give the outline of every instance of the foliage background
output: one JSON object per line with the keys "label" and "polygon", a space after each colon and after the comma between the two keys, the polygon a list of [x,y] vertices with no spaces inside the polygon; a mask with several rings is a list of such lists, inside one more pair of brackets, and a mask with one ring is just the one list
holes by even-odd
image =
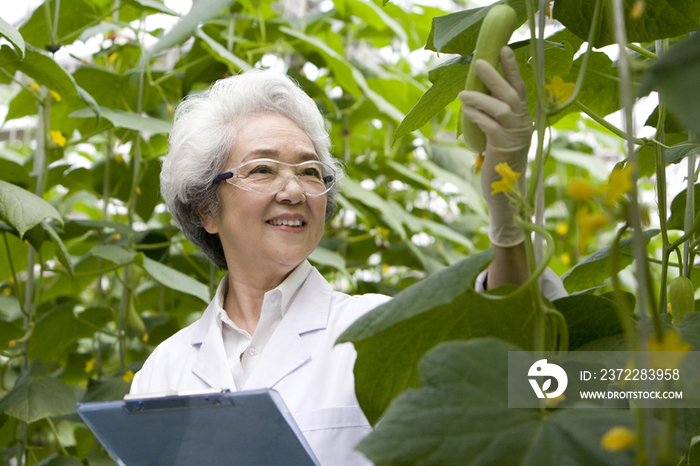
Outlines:
{"label": "foliage background", "polygon": [[[474,445],[475,427],[497,422],[488,440],[501,446],[484,463],[557,463],[576,445],[575,464],[635,462],[633,450],[611,453],[600,448],[599,440],[610,426],[626,425],[642,438],[653,419],[635,421],[630,412],[599,410],[593,415],[562,409],[527,412],[519,419],[469,387],[469,374],[483,372],[484,364],[468,365],[493,358],[493,368],[508,344],[534,350],[536,336],[514,330],[534,312],[531,305],[509,300],[493,302],[472,291],[473,276],[488,263],[487,215],[474,166],[476,158],[457,137],[459,105],[455,95],[462,89],[483,10],[468,1],[429,6],[356,0],[272,3],[266,0],[199,0],[168,32],[151,25],[154,15],[178,15],[158,0],[46,0],[18,30],[0,20],[0,99],[7,104],[6,128],[19,118],[30,117],[28,127],[18,132],[4,132],[0,148],[0,226],[0,360],[0,444],[3,464],[99,465],[114,464],[73,412],[74,402],[119,399],[128,391],[130,378],[157,344],[199,317],[221,276],[171,224],[158,193],[159,162],[165,151],[172,110],[185,95],[207,88],[215,80],[253,67],[270,66],[293,77],[316,102],[327,119],[336,154],[347,170],[337,213],[328,224],[320,247],[310,258],[335,288],[351,293],[378,292],[398,297],[343,336],[358,347],[358,398],[372,423],[405,388],[428,390],[446,364],[463,364],[463,385],[420,398],[442,401],[465,415],[456,420],[430,417],[405,432],[405,410],[418,412],[408,389],[383,424],[361,449],[376,463],[463,464],[478,451],[412,442],[430,433],[438,439],[456,437],[461,445]],[[543,157],[544,228],[553,236],[551,268],[564,277],[568,292],[586,292],[554,304],[568,324],[569,349],[615,349],[624,345],[626,318],[617,291],[623,290],[632,309],[651,289],[650,308],[665,310],[665,283],[678,274],[668,266],[669,244],[684,234],[685,194],[681,193],[666,212],[656,200],[671,199],[685,187],[659,178],[657,143],[638,139],[636,152],[629,152],[620,130],[601,118],[621,108],[617,49],[592,52],[585,83],[577,97],[592,116],[572,105],[551,116],[539,152]],[[630,239],[623,241],[617,261],[619,285],[611,277],[610,260],[616,225],[625,224],[626,211],[616,210],[606,226],[581,243],[575,215],[583,204],[600,211],[593,202],[568,196],[565,189],[575,177],[597,185],[606,182],[613,166],[627,157],[637,158],[641,205],[630,212],[645,221],[649,242],[643,254],[650,263],[649,284],[639,288]],[[575,0],[557,0],[546,28],[547,41],[543,74],[532,73],[532,52],[526,39],[531,32],[524,24],[513,43],[528,89],[533,116],[538,99],[552,98],[544,89],[556,75],[573,84],[581,68],[593,12]],[[635,64],[629,84],[636,86],[657,57],[654,40],[678,36],[697,28],[698,1],[646,2],[643,24],[666,25],[648,38],[639,23],[627,21]],[[658,110],[634,136],[655,136],[669,146],[666,163],[693,162],[699,147],[688,134],[688,115],[677,113],[682,125]],[[666,420],[677,429],[659,436],[659,457],[670,464],[687,454],[698,424],[685,415]],[[547,433],[515,445],[512,425]],[[608,10],[594,45],[613,44]],[[677,330],[686,341],[698,341],[694,317]],[[523,24],[533,1],[510,0]],[[84,42],[95,50],[83,59],[66,58]],[[489,409],[474,415],[463,405],[467,399],[482,400],[469,404]],[[442,346],[426,352],[445,340],[468,340],[465,346]],[[688,170],[669,167],[669,181]],[[561,329],[547,344],[562,343]],[[628,17],[637,2],[624,2]],[[404,342],[421,340],[408,352]],[[688,15],[671,15],[680,6]],[[498,385],[500,372],[488,380]],[[684,274],[697,282],[687,266]]]}

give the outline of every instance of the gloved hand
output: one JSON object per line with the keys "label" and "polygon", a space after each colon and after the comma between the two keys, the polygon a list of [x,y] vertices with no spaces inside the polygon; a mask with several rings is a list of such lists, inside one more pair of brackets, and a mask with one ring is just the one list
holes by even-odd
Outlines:
{"label": "gloved hand", "polygon": [[501,192],[492,195],[492,183],[501,180],[501,175],[494,170],[495,166],[505,161],[513,171],[520,173],[518,184],[522,195],[526,193],[525,174],[527,166],[527,158],[533,130],[533,122],[528,109],[526,88],[519,71],[513,51],[507,46],[501,50],[500,56],[504,77],[500,75],[496,69],[483,60],[477,60],[473,65],[479,77],[491,92],[491,96],[479,92],[465,91],[460,92],[459,97],[463,103],[462,116],[477,124],[486,135],[487,141],[481,173],[481,188],[488,207],[490,216],[489,235],[492,244],[504,247],[514,246],[525,240],[525,234],[523,230],[514,225],[513,216],[517,211],[515,207],[511,206],[506,195]]}

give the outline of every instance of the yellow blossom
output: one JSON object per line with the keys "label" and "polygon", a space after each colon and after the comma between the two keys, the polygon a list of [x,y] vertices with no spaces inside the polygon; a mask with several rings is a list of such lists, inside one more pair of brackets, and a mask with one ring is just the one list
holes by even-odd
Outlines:
{"label": "yellow blossom", "polygon": [[693,348],[690,344],[682,342],[679,333],[674,330],[670,330],[664,334],[662,343],[658,341],[655,336],[651,337],[649,343],[649,352],[650,350],[649,364],[652,369],[677,369],[682,361],[686,356],[688,351]]}
{"label": "yellow blossom", "polygon": [[567,187],[566,192],[569,196],[578,199],[590,199],[599,194],[600,194],[601,190],[582,178],[572,178]]}
{"label": "yellow blossom", "polygon": [[174,114],[174,110],[172,106],[168,103],[166,103],[166,109],[168,113],[168,114],[172,116]]}
{"label": "yellow blossom", "polygon": [[24,238],[23,243],[25,246],[29,246],[30,243],[29,242],[26,238],[25,240]]}
{"label": "yellow blossom", "polygon": [[141,339],[142,339],[142,342],[147,343],[149,339],[149,337],[148,333],[144,333]]}
{"label": "yellow blossom", "polygon": [[122,163],[123,161],[123,155],[118,153],[118,154],[115,155],[115,161],[119,163]]}
{"label": "yellow blossom", "polygon": [[142,193],[141,188],[137,186],[136,189],[136,193],[137,195],[141,195]]}
{"label": "yellow blossom", "polygon": [[113,54],[109,55],[108,60],[110,61],[108,62],[113,62],[117,59],[118,55],[118,52],[114,52]]}
{"label": "yellow blossom", "polygon": [[9,288],[4,288],[3,290],[3,294],[7,296],[10,296],[12,292],[10,288],[8,287]]}
{"label": "yellow blossom", "polygon": [[60,95],[55,91],[51,90],[50,92],[52,97],[58,102],[60,102],[62,99]]}
{"label": "yellow blossom", "polygon": [[579,229],[579,252],[583,253],[590,238],[599,230],[607,225],[609,221],[607,216],[601,212],[590,213],[588,206],[583,206],[576,212],[576,219]]}
{"label": "yellow blossom", "polygon": [[562,402],[565,401],[566,398],[564,394],[562,394],[558,396],[553,398],[547,398],[545,403],[549,406],[547,407],[553,408]]}
{"label": "yellow blossom", "polygon": [[672,307],[670,302],[668,303],[667,304],[667,308],[669,313],[672,315]]}
{"label": "yellow blossom", "polygon": [[33,91],[38,91],[40,90],[40,86],[35,82],[33,82],[29,85],[29,89]]}
{"label": "yellow blossom", "polygon": [[16,344],[16,340],[10,340],[8,343],[8,347],[11,348],[13,348]]}
{"label": "yellow blossom", "polygon": [[122,377],[122,379],[126,382],[130,382],[133,380],[134,376],[135,375],[133,371],[129,370],[127,370],[125,374]]}
{"label": "yellow blossom", "polygon": [[569,253],[563,252],[560,257],[561,262],[565,265],[569,265],[571,261]]}
{"label": "yellow blossom", "polygon": [[634,168],[634,164],[626,164],[624,168],[615,167],[610,175],[608,183],[601,186],[601,191],[606,192],[607,193],[605,203],[606,206],[612,206],[621,197],[632,189],[632,182],[631,178]]}
{"label": "yellow blossom", "polygon": [[516,186],[516,181],[521,176],[519,172],[514,172],[507,163],[503,162],[498,164],[494,167],[497,173],[501,175],[502,179],[491,184],[492,191],[491,195],[501,192],[513,192]]}
{"label": "yellow blossom", "polygon": [[483,154],[479,153],[477,157],[475,163],[474,168],[475,174],[479,174],[481,170],[483,164],[484,158]]}
{"label": "yellow blossom", "polygon": [[64,147],[67,141],[60,131],[50,131],[50,134],[52,139],[55,143],[61,147]]}
{"label": "yellow blossom", "polygon": [[558,234],[562,236],[567,234],[568,232],[568,224],[564,222],[558,222],[555,228],[555,230]]}
{"label": "yellow blossom", "polygon": [[636,438],[635,434],[629,429],[623,426],[615,426],[603,435],[600,442],[601,448],[610,452],[617,452],[626,450],[635,444]]}
{"label": "yellow blossom", "polygon": [[95,367],[96,362],[96,358],[92,358],[85,362],[84,371],[85,373],[89,373],[93,371]]}
{"label": "yellow blossom", "polygon": [[633,19],[638,19],[641,17],[645,10],[645,1],[643,0],[637,0],[633,6],[631,11],[630,12],[630,18]]}
{"label": "yellow blossom", "polygon": [[575,87],[575,83],[565,83],[560,76],[554,76],[551,80],[550,84],[546,84],[545,87],[557,100],[557,103],[560,104],[566,101],[572,94]]}
{"label": "yellow blossom", "polygon": [[121,235],[119,233],[115,233],[111,236],[112,240],[117,241],[121,238]]}

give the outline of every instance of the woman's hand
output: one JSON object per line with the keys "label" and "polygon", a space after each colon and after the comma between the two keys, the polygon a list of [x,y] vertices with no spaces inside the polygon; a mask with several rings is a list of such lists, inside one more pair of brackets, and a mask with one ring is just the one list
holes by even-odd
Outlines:
{"label": "woman's hand", "polygon": [[512,170],[520,173],[518,183],[521,193],[525,194],[525,173],[527,166],[527,158],[533,130],[533,123],[527,105],[526,88],[519,71],[513,51],[507,46],[501,50],[500,55],[504,76],[482,59],[473,64],[479,77],[491,92],[491,96],[477,92],[463,91],[458,96],[463,103],[462,116],[477,124],[486,135],[487,143],[481,173],[481,182],[482,192],[489,208],[490,223],[489,228],[489,237],[493,245],[509,248],[524,242],[525,233],[513,224],[513,215],[517,212],[504,193],[492,194],[492,183],[500,180],[501,176],[494,169],[497,164],[506,162]]}

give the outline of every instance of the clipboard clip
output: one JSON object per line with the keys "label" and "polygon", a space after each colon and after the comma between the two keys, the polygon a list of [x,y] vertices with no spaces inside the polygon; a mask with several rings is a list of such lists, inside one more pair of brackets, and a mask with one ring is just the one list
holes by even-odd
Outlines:
{"label": "clipboard clip", "polygon": [[208,389],[204,390],[195,390],[173,391],[152,394],[134,395],[129,394],[124,397],[125,404],[124,407],[129,414],[141,413],[149,411],[177,409],[184,409],[196,407],[214,407],[222,405],[222,403],[231,404],[233,403],[229,398],[218,396],[231,391],[228,389]]}

